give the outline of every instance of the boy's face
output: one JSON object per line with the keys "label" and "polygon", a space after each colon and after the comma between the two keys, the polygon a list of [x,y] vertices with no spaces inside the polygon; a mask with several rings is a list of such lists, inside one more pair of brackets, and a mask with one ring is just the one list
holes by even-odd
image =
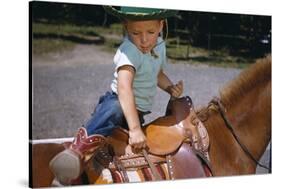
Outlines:
{"label": "boy's face", "polygon": [[145,53],[149,53],[155,46],[157,42],[157,39],[159,35],[163,28],[163,20],[150,20],[146,21],[126,21],[125,26],[126,29],[128,33],[130,39],[137,47],[141,52]]}

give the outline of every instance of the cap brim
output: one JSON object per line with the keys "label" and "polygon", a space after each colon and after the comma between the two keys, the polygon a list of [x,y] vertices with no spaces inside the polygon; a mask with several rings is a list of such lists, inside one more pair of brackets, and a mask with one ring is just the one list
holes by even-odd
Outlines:
{"label": "cap brim", "polygon": [[111,6],[104,6],[105,11],[108,12],[108,13],[120,18],[120,19],[135,20],[150,20],[165,19],[172,16],[176,16],[174,15],[179,11],[175,10],[164,9],[162,10],[157,12],[147,13],[134,13],[130,12],[130,13],[123,12],[120,10],[118,10]]}

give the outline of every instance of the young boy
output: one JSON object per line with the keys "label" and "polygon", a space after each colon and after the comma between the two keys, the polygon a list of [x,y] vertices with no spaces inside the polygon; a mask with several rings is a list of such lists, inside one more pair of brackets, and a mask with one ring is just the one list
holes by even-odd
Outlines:
{"label": "young boy", "polygon": [[93,115],[84,128],[79,128],[77,135],[70,147],[54,157],[50,164],[51,169],[59,181],[66,184],[80,175],[83,166],[93,155],[96,150],[104,141],[104,137],[109,136],[114,129],[120,126],[129,130],[129,144],[134,148],[140,149],[146,147],[146,138],[140,126],[144,123],[143,116],[151,111],[154,98],[156,94],[157,86],[167,92],[173,97],[179,97],[183,91],[183,82],[181,81],[174,85],[163,71],[166,63],[166,52],[165,43],[161,36],[164,25],[164,19],[175,14],[175,11],[167,10],[143,8],[123,7],[119,10],[112,7],[105,7],[105,10],[121,19],[123,23],[126,34],[123,42],[118,49],[114,57],[114,63],[116,67],[113,80],[111,86],[111,91],[101,97]]}

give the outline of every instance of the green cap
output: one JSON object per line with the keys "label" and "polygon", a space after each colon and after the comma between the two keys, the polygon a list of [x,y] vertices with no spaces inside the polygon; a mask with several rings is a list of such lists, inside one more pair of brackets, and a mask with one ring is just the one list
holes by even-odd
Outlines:
{"label": "green cap", "polygon": [[111,6],[104,6],[104,9],[109,13],[121,19],[130,20],[148,20],[165,19],[169,17],[173,16],[178,12],[177,10],[161,9],[151,8],[131,7],[127,7],[125,6],[118,9],[115,8]]}

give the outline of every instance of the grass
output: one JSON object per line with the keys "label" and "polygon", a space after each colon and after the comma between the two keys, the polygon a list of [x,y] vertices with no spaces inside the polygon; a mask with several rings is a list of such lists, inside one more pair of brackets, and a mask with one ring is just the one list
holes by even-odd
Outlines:
{"label": "grass", "polygon": [[114,47],[118,40],[111,39],[113,40],[103,40],[104,36],[115,35],[122,35],[122,29],[121,25],[113,25],[109,28],[88,26],[81,26],[66,24],[60,25],[56,24],[34,23],[32,25],[33,39],[32,43],[33,49],[33,53],[36,55],[41,55],[53,52],[61,52],[73,49],[76,44],[82,43],[105,44],[108,50]]}
{"label": "grass", "polygon": [[39,40],[34,40],[32,45],[33,53],[36,55],[41,55],[46,54],[52,52],[61,52],[73,49],[74,48],[76,44],[72,42],[68,41],[66,41],[58,39],[37,39]]}
{"label": "grass", "polygon": [[[33,37],[32,46],[33,52],[35,55],[39,55],[46,54],[52,52],[61,52],[73,49],[74,48],[76,44],[75,43],[68,40],[64,40],[60,38],[60,36],[69,34],[78,33],[80,28],[75,27],[70,26],[72,25],[63,25],[65,26],[60,25],[44,24],[37,23],[33,23],[32,26]],[[37,37],[35,36],[39,35],[42,37]]]}
{"label": "grass", "polygon": [[[47,53],[68,51],[74,48],[76,44],[84,43],[101,45],[101,49],[109,52],[114,53],[122,41],[123,29],[121,24],[114,24],[107,28],[106,27],[88,26],[80,26],[68,24],[61,24],[63,25],[40,23],[33,23],[32,26],[33,37],[32,46],[34,55],[42,55]],[[168,38],[167,43],[167,55],[171,63],[179,63],[177,62],[192,64],[205,64],[213,66],[228,67],[245,68],[255,60],[247,59],[241,57],[231,56],[227,49],[217,50],[211,50],[209,51],[203,48],[191,46],[189,42],[182,39],[180,42],[178,38]]]}
{"label": "grass", "polygon": [[229,51],[227,49],[213,50],[208,50],[204,48],[192,46],[186,41],[177,41],[177,39],[176,38],[172,38],[167,41],[167,56],[171,59],[170,63],[178,63],[179,61],[182,63],[195,64],[205,64],[211,66],[227,67],[244,68],[248,67],[250,63],[254,63],[255,59],[248,58],[244,58],[239,56],[231,56]]}
{"label": "grass", "polygon": [[98,28],[89,26],[80,26],[68,24],[53,24],[37,23],[33,23],[32,26],[33,33],[50,34],[55,34],[59,35],[66,34],[73,34],[88,35],[92,34],[93,35],[97,35],[99,31]]}

